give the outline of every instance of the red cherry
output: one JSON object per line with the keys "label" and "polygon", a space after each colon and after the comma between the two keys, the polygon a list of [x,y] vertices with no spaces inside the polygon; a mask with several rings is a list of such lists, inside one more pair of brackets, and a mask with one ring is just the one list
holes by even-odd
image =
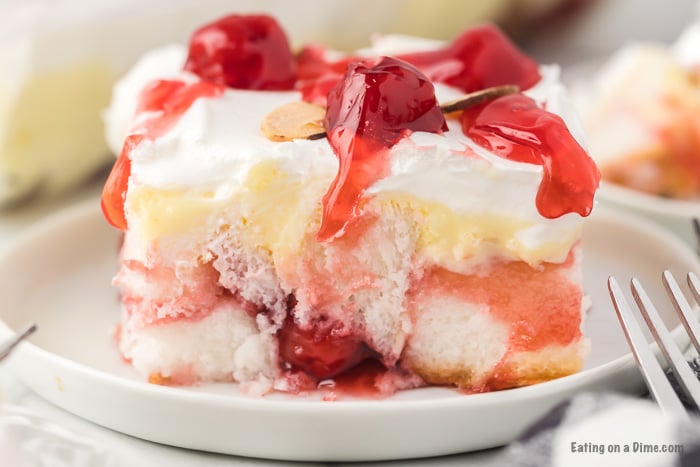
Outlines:
{"label": "red cherry", "polygon": [[264,15],[230,15],[199,28],[191,38],[188,57],[184,67],[188,71],[195,73],[204,80],[234,88],[258,90],[283,90],[292,89],[296,80],[296,63],[285,34],[274,18]]}
{"label": "red cherry", "polygon": [[537,63],[518,49],[499,29],[491,25],[485,25],[467,30],[446,47],[437,50],[401,55],[397,57],[416,66],[432,80],[459,88],[466,92],[470,92],[493,86],[509,84],[517,85],[522,89],[529,89],[541,79]]}
{"label": "red cherry", "polygon": [[547,218],[556,218],[570,212],[575,212],[585,217],[592,211],[594,194],[600,180],[600,174],[594,162],[574,138],[561,118],[539,107],[534,100],[522,94],[512,94],[472,108],[466,109],[460,118],[464,133],[482,146],[504,158],[543,166],[544,174],[536,198],[537,208],[541,215]]}
{"label": "red cherry", "polygon": [[366,139],[369,145],[376,148],[389,148],[399,141],[406,130],[436,132],[447,129],[445,119],[438,106],[433,85],[422,73],[409,64],[392,57],[383,57],[373,61],[354,62],[348,66],[344,79],[329,94],[325,125],[328,131],[338,133],[338,130],[352,130],[352,134],[343,131],[343,136],[352,138],[359,137]]}
{"label": "red cherry", "polygon": [[324,215],[318,238],[323,241],[341,235],[348,224],[356,216],[356,209],[364,189],[384,176],[388,169],[388,149],[412,131],[440,132],[447,129],[445,119],[438,106],[433,85],[423,74],[411,65],[391,57],[384,57],[371,61],[352,62],[348,67],[344,77],[329,94],[325,124],[329,142],[340,162],[338,174],[324,197]]}
{"label": "red cherry", "polygon": [[283,362],[291,365],[293,369],[300,370],[319,379],[330,378],[356,365],[369,355],[367,348],[356,336],[326,322],[315,323],[309,329],[302,329],[290,315],[279,332],[279,352]]}

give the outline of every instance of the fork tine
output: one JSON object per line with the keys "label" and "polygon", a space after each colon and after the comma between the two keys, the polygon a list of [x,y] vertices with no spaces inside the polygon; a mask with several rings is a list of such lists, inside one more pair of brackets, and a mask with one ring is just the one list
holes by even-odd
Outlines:
{"label": "fork tine", "polygon": [[653,397],[662,410],[687,417],[687,412],[668,380],[664,372],[652,351],[622,292],[618,283],[612,276],[608,278],[608,287],[617,315],[630,348],[645,381]]}
{"label": "fork tine", "polygon": [[[700,303],[700,280],[694,272],[689,272],[687,276],[687,282],[694,298],[699,305]],[[697,351],[700,352],[700,345],[694,342]],[[697,323],[697,319],[693,319],[692,322]],[[696,337],[700,336],[700,334],[696,334],[695,338]]]}
{"label": "fork tine", "polygon": [[662,321],[656,309],[640,283],[636,278],[632,278],[631,284],[633,295],[648,326],[662,353],[678,378],[678,382],[692,399],[697,406],[700,407],[700,383]]}
{"label": "fork tine", "polygon": [[36,324],[30,324],[20,332],[14,336],[8,341],[0,346],[0,361],[6,358],[20,342],[36,331],[37,327]]}
{"label": "fork tine", "polygon": [[[696,350],[700,351],[700,344],[699,340],[700,332],[700,327],[688,302],[670,271],[666,270],[663,274],[663,283],[672,300],[674,306],[688,335]],[[692,273],[688,273],[688,283],[692,292],[700,304],[700,300],[697,296],[698,292],[695,286],[699,285],[697,277],[695,277],[696,285],[690,277],[695,275]]]}
{"label": "fork tine", "polygon": [[689,271],[687,278],[688,284],[693,295],[697,302],[700,303],[700,281],[695,273]]}

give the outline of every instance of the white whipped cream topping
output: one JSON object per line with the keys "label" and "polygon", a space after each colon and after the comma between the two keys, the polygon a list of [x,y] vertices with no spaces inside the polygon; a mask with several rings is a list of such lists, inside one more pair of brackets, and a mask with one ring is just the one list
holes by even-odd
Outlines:
{"label": "white whipped cream topping", "polygon": [[283,104],[300,100],[300,94],[296,92],[227,91],[223,96],[215,98],[203,98],[196,100],[171,131],[153,141],[140,144],[132,153],[132,171],[133,183],[162,188],[195,188],[216,191],[217,197],[226,198],[244,181],[250,169],[264,160],[275,160],[286,173],[303,178],[317,176],[333,177],[337,171],[338,165],[337,160],[326,140],[297,140],[280,143],[269,140],[260,132],[260,123],[269,112]]}
{"label": "white whipped cream topping", "polygon": [[124,140],[128,133],[139,102],[139,94],[146,83],[156,79],[178,79],[182,77],[182,66],[186,57],[186,50],[181,46],[174,45],[165,47],[146,53],[126,75],[116,83],[113,89],[113,93],[110,105],[103,113],[103,118],[105,122],[107,143],[114,154],[120,154]]}
{"label": "white whipped cream topping", "polygon": [[[265,92],[228,89],[222,97],[198,99],[169,132],[153,141],[143,142],[132,153],[132,177],[130,183],[164,189],[185,188],[205,189],[223,198],[234,192],[253,167],[265,160],[273,160],[289,175],[305,179],[311,177],[326,177],[330,183],[338,170],[337,158],[326,140],[297,140],[279,143],[268,140],[260,131],[260,124],[268,113],[281,105],[302,98],[298,92]],[[521,226],[513,241],[535,250],[553,242],[562,244],[547,260],[564,260],[572,242],[578,240],[582,218],[576,214],[568,214],[556,219],[546,219],[539,214],[534,201],[544,172],[541,166],[504,160],[479,147],[463,134],[457,122],[451,120],[449,131],[441,135],[417,131],[391,148],[391,174],[367,189],[368,194],[401,192],[427,201],[440,203],[456,213],[468,216],[493,215],[506,217]],[[112,105],[104,114],[110,143],[116,153],[127,132],[140,90],[145,84],[156,77],[191,79],[191,75],[180,71],[186,54],[184,48],[173,46],[147,54],[116,87]],[[571,127],[572,134],[582,142],[580,127],[570,112],[571,107],[560,84],[556,66],[542,69],[543,81],[527,93],[551,111],[558,112]],[[443,102],[461,95],[460,91],[438,84],[435,89],[438,100]]]}

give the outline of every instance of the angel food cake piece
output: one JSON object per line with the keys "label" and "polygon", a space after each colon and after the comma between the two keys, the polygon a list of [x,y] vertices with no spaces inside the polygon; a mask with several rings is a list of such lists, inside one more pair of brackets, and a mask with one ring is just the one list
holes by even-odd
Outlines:
{"label": "angel food cake piece", "polygon": [[687,28],[673,46],[654,43],[641,43],[628,44],[611,57],[597,72],[591,85],[581,85],[575,94],[575,100],[587,135],[590,153],[599,165],[604,180],[640,191],[665,197],[681,199],[697,199],[700,195],[700,23]]}
{"label": "angel food cake piece", "polygon": [[[586,346],[582,333],[581,226],[592,207],[599,171],[564,123],[566,102],[554,68],[540,68],[490,25],[468,30],[450,44],[387,36],[356,56],[343,56],[313,45],[293,54],[279,25],[271,17],[232,15],[201,27],[192,37],[189,48],[174,46],[151,52],[117,85],[107,117],[109,140],[122,150],[104,189],[102,204],[106,219],[125,233],[116,280],[123,307],[118,343],[124,358],[154,383],[183,384],[205,381],[237,381],[247,392],[262,393],[273,390],[295,392],[328,385],[373,361],[372,383],[381,394],[424,385],[451,385],[471,392],[516,387],[571,374],[581,368]],[[487,88],[483,98],[459,99]]]}

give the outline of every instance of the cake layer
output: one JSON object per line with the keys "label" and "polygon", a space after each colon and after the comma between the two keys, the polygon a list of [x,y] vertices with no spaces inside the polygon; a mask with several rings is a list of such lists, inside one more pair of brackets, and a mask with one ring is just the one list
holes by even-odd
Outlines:
{"label": "cake layer", "polygon": [[[289,317],[294,316],[293,332],[322,333],[310,342],[327,342],[327,335],[337,336],[331,350],[350,342],[365,357],[377,358],[390,368],[406,370],[399,380],[419,375],[424,384],[454,384],[469,390],[510,387],[567,375],[581,367],[586,346],[581,331],[583,313],[578,246],[574,247],[565,262],[530,265],[520,260],[510,260],[490,250],[483,239],[475,259],[460,262],[461,273],[444,268],[423,253],[420,211],[374,198],[366,208],[366,213],[347,235],[331,243],[319,243],[315,237],[321,213],[315,212],[315,221],[301,230],[289,255],[281,256],[257,242],[254,229],[233,215],[234,209],[221,210],[210,218],[219,220],[218,227],[195,221],[189,229],[160,237],[148,245],[148,263],[126,259],[115,282],[122,290],[125,311],[120,349],[139,371],[160,375],[168,383],[215,380],[255,381],[255,392],[287,384],[284,360],[279,351],[290,328]],[[238,369],[238,347],[245,339],[202,341],[212,325],[254,338],[268,365],[250,373]],[[126,232],[127,252],[133,232]],[[527,363],[547,360],[546,366]],[[211,368],[198,360],[205,357]],[[281,232],[290,231],[278,223]]]}

